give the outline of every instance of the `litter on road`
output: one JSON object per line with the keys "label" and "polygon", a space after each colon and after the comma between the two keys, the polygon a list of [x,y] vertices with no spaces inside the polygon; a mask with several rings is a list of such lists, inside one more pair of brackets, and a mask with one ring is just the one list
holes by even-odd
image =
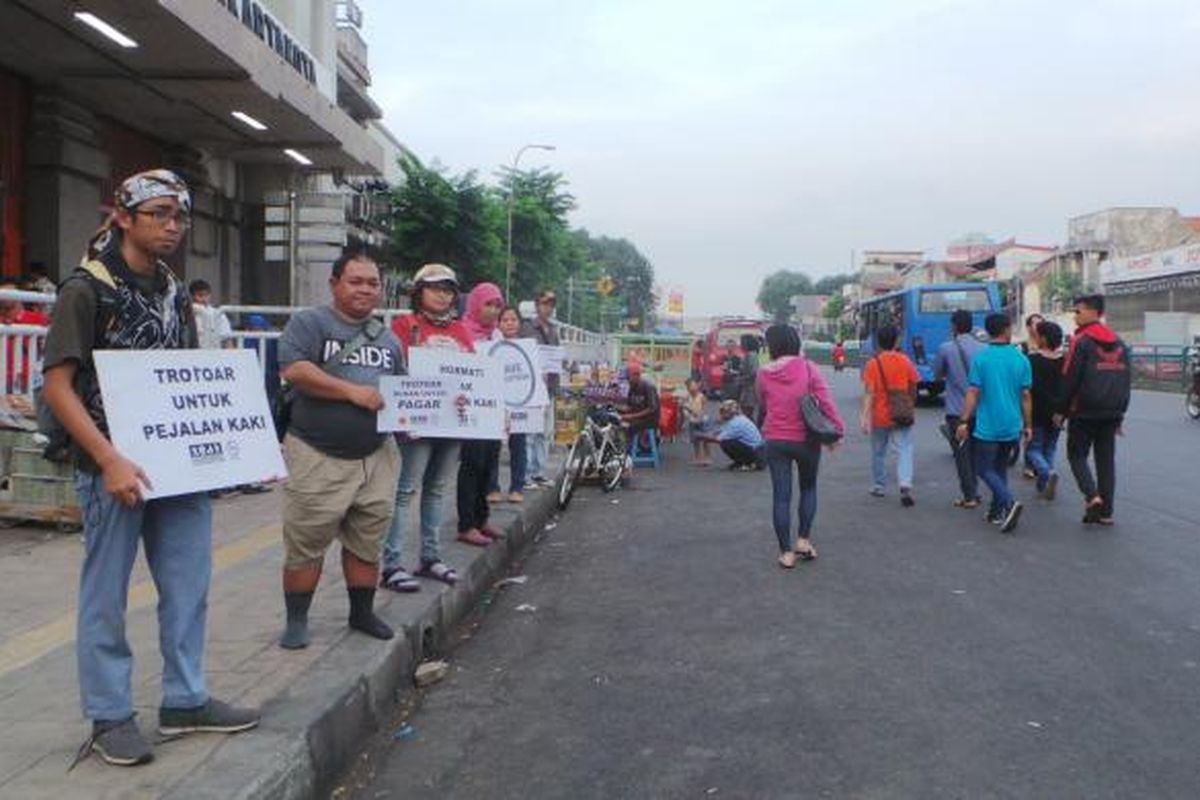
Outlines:
{"label": "litter on road", "polygon": [[537,608],[534,604],[524,603],[515,607],[515,611],[519,612],[528,613],[536,612]]}
{"label": "litter on road", "polygon": [[528,577],[524,575],[520,575],[518,576],[513,576],[502,579],[495,584],[496,588],[500,588],[511,585],[523,585],[527,583]]}
{"label": "litter on road", "polygon": [[423,688],[434,684],[440,681],[446,676],[449,666],[447,662],[438,660],[423,663],[418,666],[414,675],[414,683],[419,688]]}
{"label": "litter on road", "polygon": [[412,739],[416,736],[416,728],[409,723],[405,723],[395,731],[392,738],[396,741],[400,741]]}

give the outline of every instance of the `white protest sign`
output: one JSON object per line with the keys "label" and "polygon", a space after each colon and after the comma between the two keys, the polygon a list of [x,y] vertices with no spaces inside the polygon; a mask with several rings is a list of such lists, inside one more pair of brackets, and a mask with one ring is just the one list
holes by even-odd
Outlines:
{"label": "white protest sign", "polygon": [[502,339],[491,343],[487,353],[499,362],[502,371],[504,400],[510,410],[533,406],[544,406],[549,404],[549,397],[540,373],[538,346],[535,339]]}
{"label": "white protest sign", "polygon": [[503,439],[505,410],[501,373],[498,362],[487,355],[463,353],[430,347],[414,347],[409,349],[409,376],[385,376],[379,381],[385,404],[378,416],[377,429],[382,432],[403,431],[427,438],[485,439]]}
{"label": "white protest sign", "polygon": [[94,357],[111,439],[120,453],[141,467],[153,485],[142,493],[147,500],[287,477],[267,400],[262,373],[255,353],[246,349],[226,350],[194,350],[94,351]]}
{"label": "white protest sign", "polygon": [[508,417],[509,432],[515,434],[542,433],[545,429],[545,406],[509,409],[509,419]]}
{"label": "white protest sign", "polygon": [[562,373],[562,367],[565,356],[565,351],[562,346],[540,345],[539,351],[542,370],[544,373],[558,375]]}

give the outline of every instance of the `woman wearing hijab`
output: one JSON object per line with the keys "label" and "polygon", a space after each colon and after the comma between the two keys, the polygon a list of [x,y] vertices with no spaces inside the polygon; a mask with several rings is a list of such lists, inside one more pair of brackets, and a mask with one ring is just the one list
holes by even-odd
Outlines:
{"label": "woman wearing hijab", "polygon": [[[497,467],[501,442],[497,440],[466,440],[461,448],[457,487],[458,541],[475,546],[486,546],[501,535],[487,525],[489,516],[488,491],[493,479],[493,470]],[[474,342],[487,342],[493,337],[504,302],[501,290],[494,283],[484,282],[474,287],[468,296],[464,324]]]}

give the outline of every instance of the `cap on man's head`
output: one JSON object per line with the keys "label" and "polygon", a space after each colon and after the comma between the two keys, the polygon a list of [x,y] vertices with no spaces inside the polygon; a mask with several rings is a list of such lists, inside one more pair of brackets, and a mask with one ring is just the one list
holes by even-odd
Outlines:
{"label": "cap on man's head", "polygon": [[182,211],[186,214],[191,212],[191,198],[187,184],[175,173],[166,169],[154,169],[132,175],[124,180],[115,191],[115,201],[118,206],[125,209],[132,209],[146,201],[162,197],[170,197],[176,199]]}

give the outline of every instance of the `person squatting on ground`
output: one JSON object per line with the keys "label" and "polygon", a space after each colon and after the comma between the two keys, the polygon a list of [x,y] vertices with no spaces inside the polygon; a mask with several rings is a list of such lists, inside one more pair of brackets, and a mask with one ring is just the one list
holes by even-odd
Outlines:
{"label": "person squatting on ground", "polygon": [[[1115,463],[1116,436],[1120,433],[1131,395],[1131,376],[1128,348],[1122,340],[1101,321],[1105,306],[1103,295],[1085,295],[1074,300],[1074,311],[1077,328],[1064,363],[1064,386],[1056,421],[1068,420],[1067,455],[1076,482],[1085,499],[1084,523],[1110,525],[1114,523],[1114,501],[1116,484]],[[1095,476],[1089,465],[1089,456],[1094,452]]]}
{"label": "person squatting on ground", "polygon": [[[458,572],[441,560],[440,535],[447,486],[457,467],[461,441],[456,439],[411,437],[400,435],[402,461],[395,499],[395,509],[384,547],[381,586],[393,591],[416,592],[420,585],[401,564],[402,549],[410,522],[409,512],[414,496],[419,491],[420,566],[413,574],[450,584],[457,582]],[[456,317],[455,307],[459,286],[454,270],[444,264],[425,264],[414,276],[411,299],[413,312],[396,317],[391,328],[404,346],[406,358],[412,347],[425,347],[472,353],[474,348],[470,333]]]}
{"label": "person squatting on ground", "polygon": [[383,537],[391,518],[400,457],[393,436],[377,433],[377,413],[385,404],[378,388],[380,376],[405,374],[405,363],[397,338],[372,316],[382,294],[378,265],[363,253],[346,253],[334,261],[330,282],[333,304],[297,312],[286,325],[280,340],[281,377],[296,390],[290,423],[282,445],[289,478],[284,488],[283,531],[285,550],[283,585],[287,623],[279,644],[288,650],[308,646],[308,612],[321,574],[325,553],[335,537],[341,542],[342,567],[350,602],[349,626],[376,638],[389,640],[394,632],[374,614],[373,603]]}
{"label": "person squatting on ground", "polygon": [[944,400],[945,422],[944,434],[952,447],[961,496],[953,503],[956,507],[970,509],[979,506],[978,478],[975,472],[973,448],[971,436],[961,442],[954,436],[961,417],[963,401],[968,387],[968,375],[973,358],[984,346],[972,334],[972,317],[969,311],[958,309],[951,314],[952,338],[941,344],[935,357],[934,366],[935,377],[945,380]]}
{"label": "person squatting on ground", "polygon": [[114,211],[87,247],[81,266],[64,282],[58,295],[44,353],[44,401],[63,430],[54,432],[50,451],[69,444],[84,529],[84,554],[79,591],[76,646],[83,713],[94,725],[81,755],[90,747],[110,764],[129,766],[150,762],[154,754],[135,722],[131,684],[132,656],[125,630],[126,604],[132,568],[141,542],[158,595],[159,644],[163,662],[159,733],[168,737],[197,731],[238,732],[258,725],[258,712],[234,708],[209,696],[204,671],[205,626],[212,553],[211,501],[204,492],[145,500],[141,489],[151,487],[144,471],[111,444],[93,356],[99,349],[144,350],[196,348],[197,336],[187,291],[162,260],[177,250],[190,224],[191,199],[187,186],[176,174],[159,168],[124,179],[115,193]]}
{"label": "person squatting on ground", "polygon": [[[501,537],[500,533],[487,525],[490,513],[489,503],[487,497],[489,488],[495,479],[494,470],[498,469],[501,441],[469,439],[462,444],[458,469],[456,495],[458,519],[458,540],[468,545],[484,547]],[[464,326],[477,346],[486,347],[496,329],[499,316],[504,304],[502,293],[496,283],[484,282],[475,286],[468,295]]]}
{"label": "person squatting on ground", "polygon": [[1046,500],[1054,500],[1059,476],[1054,468],[1057,444],[1061,430],[1052,417],[1059,406],[1063,383],[1061,346],[1063,338],[1062,328],[1051,321],[1042,321],[1037,323],[1028,356],[1032,373],[1032,436],[1025,449],[1027,462],[1034,471],[1038,493]]}
{"label": "person squatting on ground", "polygon": [[[544,487],[552,483],[545,475],[549,449],[555,429],[555,403],[560,383],[560,376],[555,373],[545,373],[544,378],[550,401],[544,411],[545,424],[543,432],[529,434],[527,438],[528,457],[529,487]],[[535,300],[535,318],[525,321],[521,333],[521,338],[533,338],[541,346],[560,346],[560,339],[553,323],[553,318],[556,305],[556,296],[553,290],[547,289],[538,294]]]}
{"label": "person squatting on ground", "polygon": [[[510,460],[510,473],[509,492],[505,495],[501,493],[499,479],[499,449],[492,467],[492,477],[487,500],[492,503],[505,501],[519,505],[524,500],[523,491],[525,486],[528,452],[527,433],[509,433],[508,444]],[[523,323],[517,307],[506,306],[501,311],[493,338],[515,339],[519,338]]]}
{"label": "person squatting on ground", "polygon": [[[795,329],[787,325],[772,325],[765,333],[771,363],[758,370],[757,392],[763,416],[763,434],[766,440],[766,459],[771,475],[773,502],[773,524],[780,550],[779,563],[784,568],[794,568],[796,559],[809,560],[816,558],[817,553],[811,542],[811,532],[817,508],[817,478],[822,447],[809,437],[800,405],[802,396],[811,394],[826,417],[843,433],[845,427],[826,381],[817,367],[801,354],[800,339]],[[800,491],[797,536],[793,547],[791,536],[792,463],[796,466]]]}
{"label": "person squatting on ground", "polygon": [[722,401],[718,409],[718,427],[715,433],[706,432],[697,435],[703,440],[709,442],[716,442],[723,452],[730,460],[728,470],[750,471],[766,469],[765,443],[759,428],[742,411],[738,401],[730,399]]}
{"label": "person squatting on ground", "polygon": [[701,388],[700,381],[693,377],[686,381],[687,397],[682,405],[682,411],[684,422],[693,450],[692,465],[709,466],[713,463],[709,447],[711,439],[707,435],[710,422],[706,410],[706,399]]}
{"label": "person squatting on ground", "polygon": [[1005,313],[992,313],[986,318],[985,327],[990,339],[989,344],[972,362],[968,380],[969,385],[956,435],[961,442],[972,435],[977,474],[991,490],[992,500],[986,516],[987,521],[1000,525],[1002,532],[1010,532],[1016,528],[1023,507],[1008,488],[1007,475],[1012,456],[1022,441],[1028,442],[1031,437],[1032,400],[1030,391],[1032,376],[1029,360],[1011,342],[1011,322]]}
{"label": "person squatting on ground", "polygon": [[[872,496],[884,497],[887,477],[886,460],[889,447],[897,453],[897,476],[902,506],[911,507],[915,502],[912,495],[914,464],[912,433],[912,409],[915,401],[919,376],[915,366],[905,353],[896,350],[899,332],[893,325],[883,325],[876,332],[876,355],[867,361],[862,370],[864,389],[860,414],[860,425],[863,432],[871,436]],[[896,418],[896,411],[903,406],[908,417]]]}

